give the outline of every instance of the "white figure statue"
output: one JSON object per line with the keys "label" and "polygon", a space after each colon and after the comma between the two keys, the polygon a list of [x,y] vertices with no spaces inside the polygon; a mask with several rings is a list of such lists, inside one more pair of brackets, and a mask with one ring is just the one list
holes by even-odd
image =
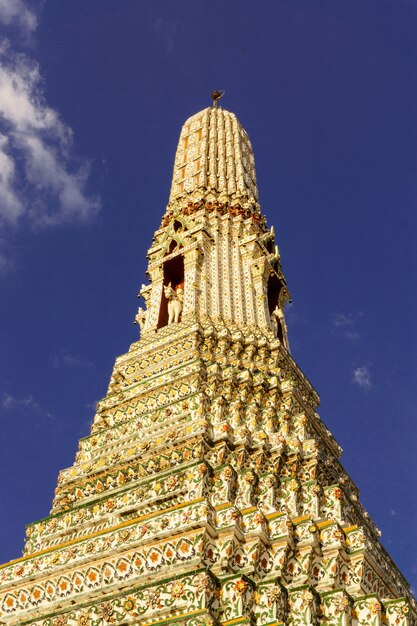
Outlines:
{"label": "white figure statue", "polygon": [[277,305],[270,315],[270,318],[271,328],[276,338],[277,336],[278,338],[278,333],[279,327],[281,323],[281,314],[282,316],[281,310],[278,305]]}
{"label": "white figure statue", "polygon": [[139,307],[135,318],[134,323],[139,325],[141,331],[142,333],[145,324],[147,315],[147,311],[142,309],[143,308]]}
{"label": "white figure statue", "polygon": [[171,282],[166,286],[164,286],[164,294],[168,301],[168,325],[179,322],[183,306],[183,290],[180,285],[176,290],[172,287]]}

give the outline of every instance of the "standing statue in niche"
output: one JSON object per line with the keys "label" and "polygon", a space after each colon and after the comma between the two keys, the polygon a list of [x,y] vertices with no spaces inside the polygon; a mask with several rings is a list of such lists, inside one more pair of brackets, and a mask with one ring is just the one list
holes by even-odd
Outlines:
{"label": "standing statue in niche", "polygon": [[273,332],[275,337],[279,338],[279,332],[281,325],[282,312],[278,305],[277,305],[270,315],[270,318],[271,328]]}
{"label": "standing statue in niche", "polygon": [[184,295],[183,290],[180,285],[176,290],[171,286],[171,282],[166,286],[164,286],[164,292],[165,296],[168,301],[168,325],[179,322],[183,306],[183,301]]}

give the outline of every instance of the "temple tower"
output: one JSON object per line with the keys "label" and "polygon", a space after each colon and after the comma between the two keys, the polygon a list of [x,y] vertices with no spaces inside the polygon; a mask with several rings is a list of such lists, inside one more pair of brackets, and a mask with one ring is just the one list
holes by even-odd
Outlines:
{"label": "temple tower", "polygon": [[28,526],[24,556],[0,567],[0,624],[48,626],[157,625],[198,626],[244,624],[260,626],[417,626],[416,607],[407,583],[381,545],[378,531],[360,503],[358,489],[339,462],[341,450],[317,414],[319,397],[290,354],[283,306],[289,298],[273,228],[268,228],[259,204],[254,161],[250,140],[234,114],[214,106],[195,114],[183,125],[176,155],[169,203],[148,253],[149,283],[140,288],[144,303],[136,315],[141,337],[115,363],[106,397],[99,403],[90,435],[80,440],[74,464],[60,473],[50,516]]}

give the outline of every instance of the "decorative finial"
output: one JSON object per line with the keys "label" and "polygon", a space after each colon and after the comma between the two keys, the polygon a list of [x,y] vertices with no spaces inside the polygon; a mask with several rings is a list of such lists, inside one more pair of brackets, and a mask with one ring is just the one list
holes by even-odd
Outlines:
{"label": "decorative finial", "polygon": [[213,108],[217,108],[217,103],[220,98],[224,96],[225,92],[224,90],[214,90],[211,94],[211,96],[213,100]]}

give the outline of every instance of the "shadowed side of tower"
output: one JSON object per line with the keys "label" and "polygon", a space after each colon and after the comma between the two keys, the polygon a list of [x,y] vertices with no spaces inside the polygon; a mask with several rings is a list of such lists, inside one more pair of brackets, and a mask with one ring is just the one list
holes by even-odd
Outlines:
{"label": "shadowed side of tower", "polygon": [[28,526],[24,556],[0,568],[0,624],[44,626],[123,624],[175,624],[185,626],[232,624],[311,626],[408,626],[416,624],[416,608],[407,583],[379,542],[378,531],[358,500],[358,489],[338,461],[342,451],[316,413],[320,399],[289,353],[284,307],[289,297],[272,228],[268,228],[260,209],[252,148],[247,134],[233,114],[215,106],[196,114],[183,125],[176,155],[169,203],[148,253],[150,282],[140,288],[145,304],[136,317],[142,336],[115,364],[106,396],[98,405],[90,435],[80,441],[74,465],[61,471],[50,516]]}

